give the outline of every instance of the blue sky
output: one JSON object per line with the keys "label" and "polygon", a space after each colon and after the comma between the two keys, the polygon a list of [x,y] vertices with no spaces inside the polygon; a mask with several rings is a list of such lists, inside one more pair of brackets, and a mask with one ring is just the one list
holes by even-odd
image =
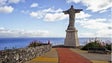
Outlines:
{"label": "blue sky", "polygon": [[61,12],[64,10],[65,10],[69,9],[71,5],[74,5],[74,8],[79,9],[84,9],[81,12],[76,14],[76,16],[75,25],[78,31],[78,36],[81,37],[111,37],[112,35],[112,24],[111,19],[112,19],[111,15],[112,15],[111,11],[112,11],[111,7],[112,7],[111,3],[112,1],[110,0],[74,0],[0,0],[0,37],[65,37],[66,33],[65,31],[67,28],[68,24],[69,20],[68,22],[69,17],[63,13]]}

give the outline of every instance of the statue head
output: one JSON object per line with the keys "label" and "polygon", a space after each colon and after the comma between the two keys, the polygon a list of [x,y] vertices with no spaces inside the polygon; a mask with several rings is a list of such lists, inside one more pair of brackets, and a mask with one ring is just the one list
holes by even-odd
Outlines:
{"label": "statue head", "polygon": [[71,5],[71,8],[73,8],[73,5]]}

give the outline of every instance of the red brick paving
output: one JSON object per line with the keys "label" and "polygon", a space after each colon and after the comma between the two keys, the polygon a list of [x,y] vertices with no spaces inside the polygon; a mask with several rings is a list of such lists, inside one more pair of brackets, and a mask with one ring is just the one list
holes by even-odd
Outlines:
{"label": "red brick paving", "polygon": [[93,63],[91,61],[87,59],[82,56],[81,56],[78,54],[66,48],[57,48],[58,53],[59,57],[59,63]]}

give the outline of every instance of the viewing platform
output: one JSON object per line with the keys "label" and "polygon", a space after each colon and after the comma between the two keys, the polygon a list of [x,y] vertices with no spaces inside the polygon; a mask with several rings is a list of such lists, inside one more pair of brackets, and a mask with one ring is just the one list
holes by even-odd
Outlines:
{"label": "viewing platform", "polygon": [[77,48],[73,49],[75,48],[64,48],[60,47],[62,48],[58,47],[60,48],[55,47],[57,48],[52,48],[51,51],[50,51],[39,57],[37,57],[25,63],[109,63],[110,57],[110,55],[108,54],[99,54],[89,53],[86,51],[81,50]]}

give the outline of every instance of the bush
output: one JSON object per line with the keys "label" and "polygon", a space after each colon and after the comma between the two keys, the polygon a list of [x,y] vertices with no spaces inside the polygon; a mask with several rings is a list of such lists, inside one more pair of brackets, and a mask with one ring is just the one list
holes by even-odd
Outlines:
{"label": "bush", "polygon": [[43,45],[42,44],[36,41],[31,42],[28,46],[29,47],[35,47]]}
{"label": "bush", "polygon": [[111,44],[106,43],[108,44],[105,43],[105,45],[101,45],[101,42],[96,40],[94,40],[94,41],[87,44],[83,47],[80,49],[84,50],[88,50],[90,48],[105,48],[109,50],[111,50],[112,47]]}
{"label": "bush", "polygon": [[106,44],[105,48],[108,48],[106,49],[111,50],[111,46],[112,48],[111,44]]}
{"label": "bush", "polygon": [[95,42],[91,42],[87,44],[83,47],[82,46],[82,50],[88,50],[88,48],[97,48],[101,47],[99,43],[96,41]]}

